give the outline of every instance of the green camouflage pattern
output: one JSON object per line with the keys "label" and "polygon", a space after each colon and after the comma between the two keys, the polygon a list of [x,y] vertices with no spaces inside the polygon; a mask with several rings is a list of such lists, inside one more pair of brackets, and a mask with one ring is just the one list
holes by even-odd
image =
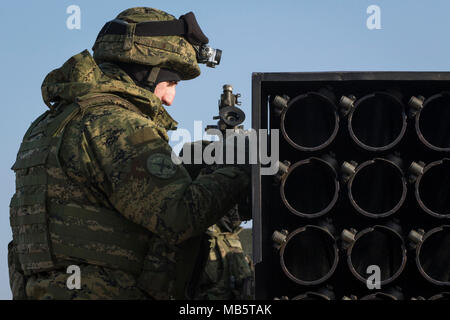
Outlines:
{"label": "green camouflage pattern", "polygon": [[253,252],[253,241],[252,237],[253,237],[251,228],[245,228],[239,233],[239,237],[243,247],[244,253],[246,256],[251,257],[252,257]]}
{"label": "green camouflage pattern", "polygon": [[167,130],[175,129],[177,124],[170,116],[162,105],[161,100],[151,92],[136,85],[127,74],[110,63],[104,63],[98,66],[87,49],[70,58],[61,68],[54,70],[47,75],[43,82],[41,89],[43,99],[47,106],[52,109],[56,106],[56,102],[64,104],[72,103],[76,99],[83,96],[99,93],[105,94],[105,93],[117,95],[128,101],[138,108],[142,113],[159,123]]}
{"label": "green camouflage pattern", "polygon": [[13,300],[21,300],[26,299],[25,288],[25,277],[20,265],[20,260],[19,262],[12,240],[8,245],[8,261],[9,271],[10,287],[13,294]]}
{"label": "green camouflage pattern", "polygon": [[[251,251],[252,241],[248,234],[248,230],[240,227],[241,222],[240,215],[242,210],[241,205],[235,204],[216,224],[208,228],[206,232],[209,246],[204,270],[200,276],[193,297],[194,299],[209,300],[246,300],[254,298],[254,270],[251,258]],[[202,175],[209,174],[225,165],[216,165],[194,164],[193,157],[190,164],[185,166],[192,179],[195,179]],[[202,151],[211,142],[203,140],[187,144],[182,148],[191,148],[191,157],[194,153],[194,144],[201,144]],[[241,238],[241,234],[245,234],[244,239],[246,242],[244,247]],[[184,150],[181,150],[180,157],[182,156]]]}
{"label": "green camouflage pattern", "polygon": [[[109,205],[99,202],[104,198],[98,190],[91,188],[87,176],[79,176],[69,179],[72,162],[65,168],[59,166],[58,153],[65,132],[57,129],[66,119],[83,112],[77,104],[72,104],[63,109],[57,108],[51,113],[45,113],[43,117],[33,124],[26,134],[13,167],[16,173],[16,192],[10,204],[10,220],[16,252],[22,269],[26,275],[52,269],[71,260],[88,262],[93,264],[102,265],[139,273],[146,252],[149,235],[145,229],[132,223],[119,214]],[[84,141],[77,139],[67,142],[83,146]],[[78,101],[83,107],[87,101]]]}
{"label": "green camouflage pattern", "polygon": [[202,274],[195,295],[195,299],[208,300],[244,300],[253,299],[254,295],[254,270],[250,258],[244,254],[243,248],[239,236],[242,228],[238,228],[232,232],[223,232],[218,225],[214,225],[208,228],[207,234],[209,235],[210,249],[208,259],[206,263],[205,270]]}
{"label": "green camouflage pattern", "polygon": [[71,274],[67,273],[67,269],[60,269],[43,273],[34,274],[28,277],[25,290],[28,299],[39,300],[114,300],[147,300],[152,298],[138,288],[135,277],[123,271],[89,264],[77,264],[80,268],[81,282],[81,289],[68,289],[67,284],[67,280]]}
{"label": "green camouflage pattern", "polygon": [[[115,35],[109,34],[98,37],[93,47],[94,55],[94,59],[99,63],[107,61],[118,61],[128,63],[135,63],[168,69],[177,72],[183,81],[195,78],[200,75],[200,69],[197,62],[196,53],[191,44],[183,36],[156,36],[152,37],[136,36],[133,30],[131,29],[129,35]],[[128,22],[132,28],[136,23],[148,21],[164,21],[175,20],[175,17],[162,11],[156,9],[143,7],[138,7],[125,10],[115,18],[120,19]]]}
{"label": "green camouflage pattern", "polygon": [[[43,99],[50,109],[33,130],[52,126],[53,120],[75,103],[83,107],[77,109],[57,126],[56,135],[61,140],[49,148],[55,157],[44,166],[50,179],[47,184],[46,201],[52,206],[56,204],[75,212],[85,210],[90,211],[88,219],[80,219],[77,215],[49,209],[50,246],[54,248],[54,270],[49,271],[43,266],[37,266],[26,278],[26,292],[28,297],[37,299],[112,298],[134,299],[149,296],[160,299],[180,297],[180,293],[175,291],[184,275],[175,270],[190,270],[186,261],[198,242],[192,240],[201,235],[231,208],[249,188],[249,177],[236,167],[221,168],[192,180],[183,165],[177,165],[162,177],[148,169],[148,159],[156,154],[169,160],[172,155],[166,131],[176,128],[176,123],[161,105],[161,101],[151,92],[136,86],[126,74],[110,62],[97,65],[87,50],[68,60],[62,67],[51,72],[45,79],[42,86]],[[64,282],[69,275],[57,268],[71,264],[83,264],[87,265],[81,276],[82,289],[68,292]],[[19,206],[11,211],[12,216],[36,214],[43,206]],[[128,260],[133,267],[140,266],[144,271],[140,274],[122,271],[119,260]],[[123,228],[117,223],[112,227],[96,219],[95,211],[100,218],[109,213],[114,222],[124,218]],[[13,245],[18,245],[18,234],[34,227],[17,225],[13,234]],[[18,154],[18,160],[30,158],[44,151],[37,149]],[[113,240],[127,238],[124,232],[137,239],[115,248]],[[35,170],[44,170],[42,166],[15,171],[24,179]],[[89,250],[91,259],[79,259],[75,253],[77,248]],[[108,263],[100,261],[101,254],[118,258]],[[55,250],[59,247],[73,248],[73,257],[68,250]],[[32,253],[22,247],[22,256]],[[20,197],[21,189],[16,185],[16,196]],[[123,279],[123,286],[118,284],[119,279]],[[78,236],[86,231],[87,236]]]}

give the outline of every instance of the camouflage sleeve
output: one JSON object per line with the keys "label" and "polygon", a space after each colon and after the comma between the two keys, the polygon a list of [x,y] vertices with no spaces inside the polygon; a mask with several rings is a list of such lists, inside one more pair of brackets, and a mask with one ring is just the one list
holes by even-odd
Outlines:
{"label": "camouflage sleeve", "polygon": [[106,194],[111,204],[127,218],[151,231],[172,244],[176,244],[203,232],[225,214],[249,187],[250,180],[247,174],[234,167],[222,168],[192,180],[183,166],[174,164],[171,160],[172,150],[164,138],[165,133],[149,119],[134,112],[116,106],[96,107],[85,115],[84,122],[85,149],[86,154],[83,158],[96,158],[97,161],[87,161],[91,167],[94,162],[98,164],[99,169],[95,170],[89,169],[88,173],[97,172],[103,173],[93,178],[99,186]]}
{"label": "camouflage sleeve", "polygon": [[9,271],[10,287],[12,292],[12,296],[14,300],[22,300],[27,298],[25,290],[25,284],[26,282],[24,274],[19,262],[16,251],[16,247],[14,245],[12,240],[8,245],[8,263]]}

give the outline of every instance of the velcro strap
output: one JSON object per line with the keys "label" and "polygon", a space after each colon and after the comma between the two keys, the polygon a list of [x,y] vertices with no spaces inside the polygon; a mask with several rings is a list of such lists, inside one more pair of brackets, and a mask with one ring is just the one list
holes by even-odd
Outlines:
{"label": "velcro strap", "polygon": [[38,152],[29,157],[18,159],[14,164],[11,169],[16,170],[23,169],[45,164],[49,153],[48,151],[44,151],[42,152]]}
{"label": "velcro strap", "polygon": [[35,224],[46,223],[46,213],[39,213],[37,214],[33,214],[21,216],[11,216],[10,219],[10,224],[13,228],[15,226],[28,225]]}
{"label": "velcro strap", "polygon": [[19,188],[27,186],[44,185],[48,184],[47,183],[47,176],[46,172],[41,172],[40,174],[23,176],[17,176],[16,174],[16,188]]}
{"label": "velcro strap", "polygon": [[18,243],[21,243],[37,244],[39,243],[44,244],[48,243],[47,233],[43,232],[37,232],[35,233],[16,234],[15,239]]}
{"label": "velcro strap", "polygon": [[10,207],[18,207],[31,205],[40,204],[45,204],[46,197],[45,192],[45,190],[41,192],[36,194],[29,194],[31,195],[26,194],[19,197],[18,197],[16,193],[11,200],[10,205]]}

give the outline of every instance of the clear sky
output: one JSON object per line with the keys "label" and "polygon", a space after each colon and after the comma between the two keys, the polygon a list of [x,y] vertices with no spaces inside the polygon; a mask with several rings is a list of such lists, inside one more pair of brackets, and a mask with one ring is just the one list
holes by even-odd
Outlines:
{"label": "clear sky", "polygon": [[[0,130],[2,138],[0,164],[0,230],[0,299],[10,299],[7,260],[7,245],[11,238],[9,222],[9,201],[14,192],[14,176],[11,168],[23,135],[33,119],[46,110],[40,92],[41,81],[49,71],[60,66],[71,56],[91,47],[101,26],[128,7],[147,6],[164,10],[178,17],[190,11],[194,12],[201,27],[210,40],[211,46],[223,49],[222,63],[215,69],[202,67],[202,75],[197,79],[180,83],[177,88],[177,96],[174,103],[168,110],[181,127],[192,130],[194,120],[202,120],[204,125],[213,123],[212,117],[217,114],[217,103],[223,84],[231,83],[242,96],[242,108],[247,113],[246,128],[250,127],[251,95],[251,72],[353,71],[450,71],[450,43],[447,38],[450,28],[450,2],[445,0],[297,0],[193,1],[69,0],[22,1],[2,1],[0,5],[1,73],[0,81],[1,105]],[[70,15],[66,11],[70,5],[78,5],[81,11],[81,29],[67,29],[66,21]],[[369,16],[366,9],[371,5],[379,5],[381,29],[369,30],[366,23]]]}

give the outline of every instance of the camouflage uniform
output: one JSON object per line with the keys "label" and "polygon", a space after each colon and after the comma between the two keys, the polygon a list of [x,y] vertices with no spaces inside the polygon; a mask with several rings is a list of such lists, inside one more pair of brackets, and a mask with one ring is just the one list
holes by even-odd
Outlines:
{"label": "camouflage uniform", "polygon": [[[86,50],[72,57],[62,67],[51,72],[42,85],[43,99],[50,109],[33,122],[24,138],[12,169],[16,172],[16,192],[10,203],[10,220],[14,238],[9,247],[10,280],[14,298],[49,299],[84,299],[90,298],[113,299],[184,298],[190,275],[201,245],[202,234],[228,211],[248,191],[249,176],[237,167],[221,168],[192,180],[185,168],[172,162],[167,131],[175,128],[176,123],[163,108],[159,99],[151,92],[135,85],[132,79],[103,55],[102,42],[109,48],[115,47],[114,39],[98,39],[95,46],[98,53],[97,62]],[[164,47],[158,54],[160,66],[171,67],[188,79],[199,75],[198,65],[189,60],[195,56],[191,47],[181,39],[161,43],[156,36],[153,40],[132,38],[130,46],[121,48],[126,51],[134,50],[155,57],[147,48]],[[69,290],[65,284],[69,276],[66,272],[68,265],[78,265],[81,270],[81,289]],[[171,18],[154,9],[138,8],[131,12],[138,18],[156,12],[158,17]],[[169,52],[178,58],[166,58]]]}
{"label": "camouflage uniform", "polygon": [[[239,234],[242,230],[241,223],[242,219],[247,220],[251,219],[251,211],[244,203],[240,203],[233,206],[231,210],[214,225],[208,228],[207,232],[208,244],[206,262],[203,268],[204,272],[200,276],[197,282],[198,283],[193,293],[194,299],[211,300],[232,300],[253,299],[254,293],[254,268],[250,257],[244,253]],[[191,164],[195,162],[191,159],[190,164],[185,166],[193,180],[202,175],[212,173],[224,165],[217,165]],[[202,144],[202,150],[211,142],[207,141],[199,141],[192,144],[188,144],[183,147],[191,147],[191,155],[195,154],[193,146],[195,143]],[[182,156],[183,152],[179,155]]]}

